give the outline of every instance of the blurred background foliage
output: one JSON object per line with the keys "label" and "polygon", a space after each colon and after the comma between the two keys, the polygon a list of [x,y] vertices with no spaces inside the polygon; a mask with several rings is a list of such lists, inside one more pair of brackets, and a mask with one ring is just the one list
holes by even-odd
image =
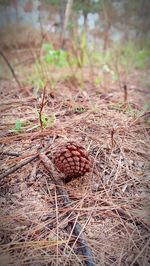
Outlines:
{"label": "blurred background foliage", "polygon": [[[70,0],[63,0],[23,0],[4,1],[0,0],[0,21],[1,49],[12,50],[26,49],[34,59],[33,74],[26,79],[35,85],[35,81],[41,88],[47,79],[46,73],[47,65],[60,68],[69,68],[74,76],[78,68],[80,70],[85,66],[90,65],[91,69],[95,64],[99,67],[103,67],[104,71],[110,74],[115,81],[118,77],[118,68],[123,68],[127,72],[133,69],[144,69],[150,66],[150,19],[149,15],[150,9],[150,0],[77,0],[73,1],[71,0],[72,4],[66,26],[64,29],[64,22],[66,18],[66,7]],[[52,87],[55,87],[57,81],[52,78],[51,83]],[[18,65],[19,52],[14,63]],[[96,83],[100,80],[97,76]],[[79,78],[82,79],[82,73]],[[35,49],[39,49],[37,53]],[[2,70],[1,64],[0,69]]]}
{"label": "blurred background foliage", "polygon": [[[87,33],[88,43],[90,45],[99,44],[102,48],[107,49],[115,42],[125,42],[133,40],[139,45],[149,41],[150,35],[150,20],[149,16],[150,8],[150,0],[74,0],[72,6],[71,15],[68,21],[67,33],[66,37],[70,38],[69,40],[75,36],[81,35],[83,31]],[[54,33],[57,38],[62,31],[67,0],[24,0],[26,1],[19,0],[7,1],[9,0],[0,1],[0,22],[1,38],[8,33],[5,30],[12,28],[16,29],[16,36],[19,25],[22,29],[28,28],[34,32],[38,30],[42,31],[43,34]],[[28,37],[28,42],[31,42]],[[12,38],[11,32],[9,32],[11,36]]]}

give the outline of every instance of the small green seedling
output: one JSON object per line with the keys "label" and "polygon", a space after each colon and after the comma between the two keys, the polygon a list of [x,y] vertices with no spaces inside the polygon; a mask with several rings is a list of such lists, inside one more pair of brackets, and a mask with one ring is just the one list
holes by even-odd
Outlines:
{"label": "small green seedling", "polygon": [[101,84],[101,78],[97,77],[96,76],[95,83],[96,87],[97,86]]}
{"label": "small green seedling", "polygon": [[9,131],[16,133],[17,134],[22,132],[25,125],[25,122],[20,121],[22,120],[17,119],[15,123],[15,128],[14,128],[11,130]]}
{"label": "small green seedling", "polygon": [[74,112],[80,114],[78,113],[83,113],[85,110],[85,108],[83,107],[76,107],[74,110]]}
{"label": "small green seedling", "polygon": [[50,117],[45,117],[47,116],[43,115],[42,118],[43,127],[45,128],[52,127],[54,124],[56,120],[56,119],[55,115],[51,115]]}
{"label": "small green seedling", "polygon": [[[55,114],[50,115],[52,116],[47,117],[46,114],[42,114],[41,118],[42,122],[43,129],[44,128],[52,127],[55,123],[56,121],[56,117]],[[38,112],[38,114],[38,119],[40,116]]]}

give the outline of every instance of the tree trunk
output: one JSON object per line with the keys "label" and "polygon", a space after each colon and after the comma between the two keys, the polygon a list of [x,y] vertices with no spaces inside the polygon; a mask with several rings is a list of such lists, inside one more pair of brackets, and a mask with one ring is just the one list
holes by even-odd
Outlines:
{"label": "tree trunk", "polygon": [[66,6],[64,20],[63,27],[61,35],[61,48],[63,49],[65,45],[66,31],[67,26],[71,12],[72,7],[73,3],[73,0],[68,0]]}
{"label": "tree trunk", "polygon": [[63,30],[64,21],[65,15],[66,0],[60,0],[60,22],[61,34]]}

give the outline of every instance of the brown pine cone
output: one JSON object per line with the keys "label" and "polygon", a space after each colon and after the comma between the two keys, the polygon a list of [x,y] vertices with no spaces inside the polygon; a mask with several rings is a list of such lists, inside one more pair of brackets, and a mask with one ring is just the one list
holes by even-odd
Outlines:
{"label": "brown pine cone", "polygon": [[59,147],[55,152],[53,156],[54,156],[53,162],[56,167],[60,172],[64,173],[65,177],[65,182],[69,182],[72,178],[77,178],[75,177],[83,176],[85,173],[90,172],[91,168],[91,161],[89,156],[86,150],[81,146],[73,142],[68,142],[64,144],[59,146]]}

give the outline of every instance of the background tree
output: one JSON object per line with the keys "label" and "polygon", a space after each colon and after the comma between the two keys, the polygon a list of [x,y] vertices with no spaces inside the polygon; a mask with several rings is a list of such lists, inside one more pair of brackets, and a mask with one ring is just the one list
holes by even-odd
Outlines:
{"label": "background tree", "polygon": [[66,31],[68,23],[72,8],[73,2],[73,0],[68,0],[66,6],[64,19],[63,28],[61,34],[61,48],[64,48],[65,45]]}

